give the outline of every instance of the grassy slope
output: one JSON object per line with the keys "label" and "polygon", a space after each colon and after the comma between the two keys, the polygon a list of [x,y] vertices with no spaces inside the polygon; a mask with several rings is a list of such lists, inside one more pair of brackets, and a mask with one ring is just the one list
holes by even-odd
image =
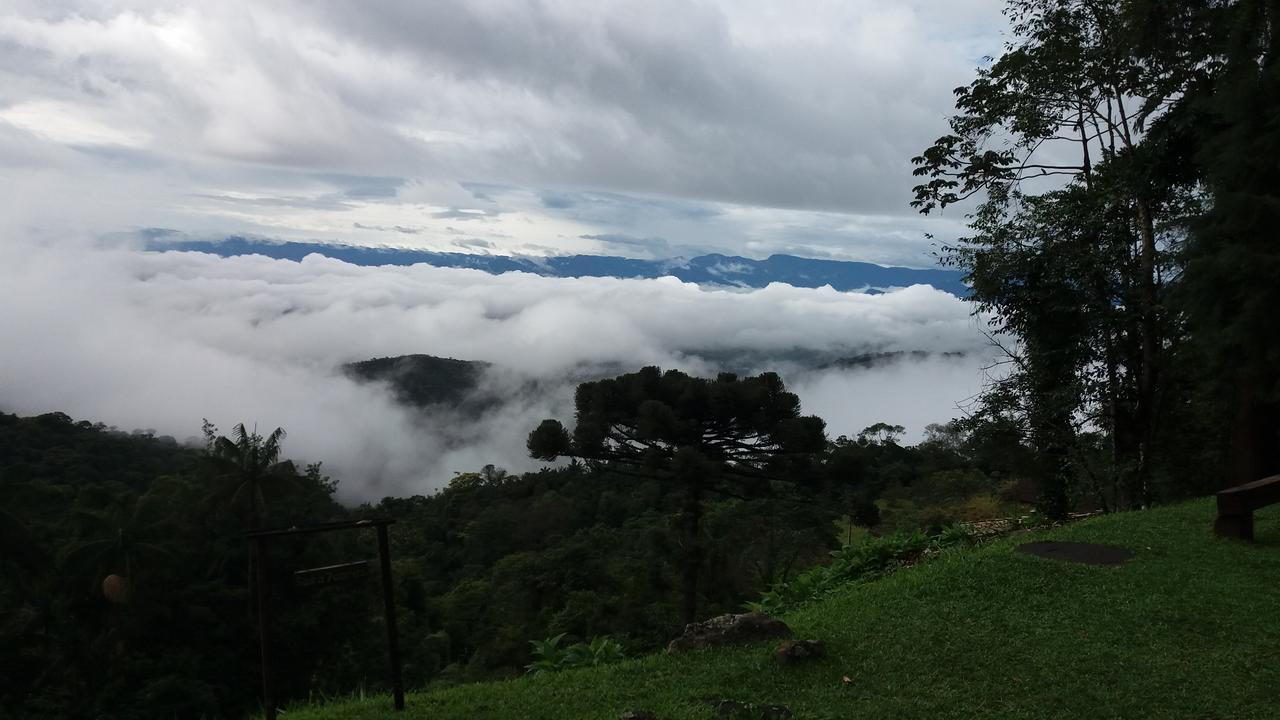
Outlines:
{"label": "grassy slope", "polygon": [[[1120,568],[1073,565],[1012,553],[1012,540],[943,557],[876,582],[858,585],[785,619],[801,637],[824,639],[829,656],[811,665],[792,669],[775,666],[768,645],[674,657],[650,656],[606,667],[496,683],[477,684],[409,695],[407,718],[617,718],[624,709],[648,708],[661,719],[713,717],[699,699],[707,695],[788,705],[799,718],[1280,718],[1280,505],[1258,513],[1257,544],[1218,540],[1211,536],[1212,505],[1204,500],[1159,509],[1098,518],[1045,533],[1048,537],[1119,544],[1136,550],[1136,558]],[[388,698],[290,712],[288,717],[336,720],[392,717]]]}

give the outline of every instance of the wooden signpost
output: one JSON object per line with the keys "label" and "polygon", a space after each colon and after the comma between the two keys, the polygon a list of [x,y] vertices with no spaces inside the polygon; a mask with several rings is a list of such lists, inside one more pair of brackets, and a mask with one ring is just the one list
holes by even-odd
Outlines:
{"label": "wooden signpost", "polygon": [[[268,589],[267,544],[270,539],[290,535],[308,534],[344,530],[375,528],[377,532],[381,581],[388,649],[388,656],[396,711],[403,711],[405,706],[394,597],[387,526],[395,522],[391,519],[370,519],[354,521],[342,521],[303,526],[256,530],[244,534],[252,543],[257,572],[254,593],[257,607],[262,671],[263,699],[266,720],[276,720],[277,713],[273,691],[269,635],[272,611]],[[295,586],[307,588],[320,587],[336,584],[358,582],[368,576],[368,561],[357,561],[342,564],[296,571],[293,575]]]}
{"label": "wooden signpost", "polygon": [[362,561],[353,562],[297,571],[293,573],[295,587],[309,588],[339,584],[356,584],[367,576],[368,561]]}

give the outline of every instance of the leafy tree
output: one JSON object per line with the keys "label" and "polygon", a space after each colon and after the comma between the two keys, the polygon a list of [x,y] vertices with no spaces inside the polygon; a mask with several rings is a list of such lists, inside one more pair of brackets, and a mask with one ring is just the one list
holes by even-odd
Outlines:
{"label": "leafy tree", "polygon": [[234,426],[231,437],[217,435],[217,429],[205,419],[203,429],[206,442],[206,454],[220,484],[209,496],[211,500],[224,500],[232,508],[242,507],[247,504],[246,526],[252,529],[262,527],[266,512],[266,494],[269,489],[294,487],[297,483],[297,472],[291,460],[280,461],[281,444],[287,433],[278,427],[265,437],[254,431],[248,431],[242,422]]}
{"label": "leafy tree", "polygon": [[814,416],[801,416],[798,397],[786,391],[781,379],[773,372],[745,378],[723,373],[713,381],[649,366],[635,373],[579,385],[575,395],[576,424],[571,434],[558,420],[547,419],[529,435],[528,446],[532,456],[549,461],[566,456],[596,464],[608,464],[612,470],[660,480],[680,495],[678,521],[682,544],[682,619],[687,623],[697,619],[699,574],[705,557],[700,528],[706,502],[711,495],[744,498],[768,494],[772,483],[782,480],[803,482],[809,479],[808,464],[825,447],[824,422]]}
{"label": "leafy tree", "polygon": [[1176,252],[1185,236],[1183,220],[1198,210],[1199,201],[1179,160],[1180,146],[1169,137],[1145,133],[1144,122],[1168,100],[1135,55],[1125,0],[1010,0],[1005,7],[1013,36],[1003,52],[968,85],[956,90],[957,113],[950,121],[951,130],[913,160],[925,182],[916,187],[914,205],[924,214],[980,195],[981,203],[970,217],[972,234],[945,248],[945,260],[968,271],[976,306],[991,317],[994,339],[1010,358],[1008,381],[987,396],[988,404],[1002,406],[994,412],[1019,418],[1024,436],[1037,451],[1046,477],[1042,504],[1049,515],[1061,517],[1070,506],[1082,426],[1105,428],[1111,443],[1111,471],[1122,477],[1123,504],[1140,505],[1152,500],[1153,450],[1161,430],[1162,409],[1183,403],[1162,376],[1181,339],[1169,309],[1169,283],[1177,278]]}
{"label": "leafy tree", "polygon": [[858,441],[863,444],[883,444],[892,443],[896,444],[905,432],[905,426],[879,422],[865,428],[858,433]]}
{"label": "leafy tree", "polygon": [[1247,482],[1280,471],[1280,344],[1276,331],[1275,309],[1280,306],[1280,245],[1274,239],[1280,217],[1280,101],[1280,5],[1269,0],[1133,2],[1130,11],[1135,40],[1135,54],[1160,99],[1168,98],[1168,110],[1156,118],[1152,131],[1168,139],[1166,145],[1179,148],[1188,174],[1211,198],[1202,212],[1189,219],[1183,287],[1176,300],[1206,366],[1202,382],[1205,394],[1224,406],[1224,426],[1229,427],[1229,483]]}

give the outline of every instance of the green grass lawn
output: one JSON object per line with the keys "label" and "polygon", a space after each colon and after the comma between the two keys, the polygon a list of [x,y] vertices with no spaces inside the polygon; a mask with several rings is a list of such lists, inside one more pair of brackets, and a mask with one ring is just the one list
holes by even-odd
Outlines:
{"label": "green grass lawn", "polygon": [[[406,718],[440,719],[513,718],[617,718],[626,709],[648,709],[660,718],[712,718],[714,713],[701,700],[708,696],[787,705],[800,718],[1127,718],[1178,718],[1211,719],[1280,718],[1280,506],[1258,513],[1256,545],[1213,538],[1213,503],[1203,500],[1153,510],[1102,517],[976,549],[958,551],[874,582],[859,584],[784,618],[800,637],[824,640],[829,655],[805,667],[779,667],[771,658],[772,644],[678,656],[649,656],[614,665],[535,678],[460,686],[408,695]],[[1046,537],[1117,544],[1134,550],[1136,557],[1120,567],[1076,565],[1013,553],[1015,543]],[[389,697],[293,711],[283,717],[334,720],[393,717]]]}

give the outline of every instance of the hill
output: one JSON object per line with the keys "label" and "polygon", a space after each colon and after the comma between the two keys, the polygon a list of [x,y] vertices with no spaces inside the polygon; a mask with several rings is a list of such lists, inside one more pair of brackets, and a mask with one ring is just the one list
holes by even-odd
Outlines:
{"label": "hill", "polygon": [[217,241],[173,240],[163,233],[145,243],[151,251],[194,251],[226,256],[257,254],[277,259],[298,261],[310,254],[318,254],[355,265],[368,266],[426,264],[439,267],[478,269],[489,273],[524,272],[551,277],[677,278],[690,283],[760,289],[774,282],[815,289],[827,285],[839,291],[862,291],[874,294],[892,288],[923,284],[963,297],[969,292],[960,272],[938,268],[928,269],[883,266],[871,263],[807,258],[776,254],[762,260],[718,254],[651,260],[611,256],[577,255],[543,257],[440,252],[406,248],[366,247],[324,243],[280,242],[236,236]]}
{"label": "hill", "polygon": [[[787,705],[798,718],[1272,718],[1277,712],[1275,689],[1280,681],[1275,652],[1280,640],[1280,514],[1275,507],[1258,514],[1258,543],[1252,545],[1216,539],[1210,534],[1212,503],[1201,500],[1151,510],[1100,517],[1036,535],[1121,545],[1133,550],[1136,557],[1119,567],[1073,565],[1014,553],[1014,545],[1027,537],[949,554],[875,582],[856,584],[784,618],[801,637],[825,640],[828,656],[807,667],[776,667],[767,645],[679,656],[654,655],[603,667],[512,681],[466,685],[409,695],[407,718],[618,718],[626,709],[647,708],[661,718],[713,718],[705,697]],[[389,699],[379,697],[290,712],[292,719],[343,720],[392,717]]]}
{"label": "hill", "polygon": [[480,378],[489,364],[483,362],[452,359],[422,354],[377,358],[347,364],[342,369],[350,376],[363,382],[384,381],[390,385],[398,401],[407,405],[423,408],[439,404],[454,406],[462,404],[478,386]]}

